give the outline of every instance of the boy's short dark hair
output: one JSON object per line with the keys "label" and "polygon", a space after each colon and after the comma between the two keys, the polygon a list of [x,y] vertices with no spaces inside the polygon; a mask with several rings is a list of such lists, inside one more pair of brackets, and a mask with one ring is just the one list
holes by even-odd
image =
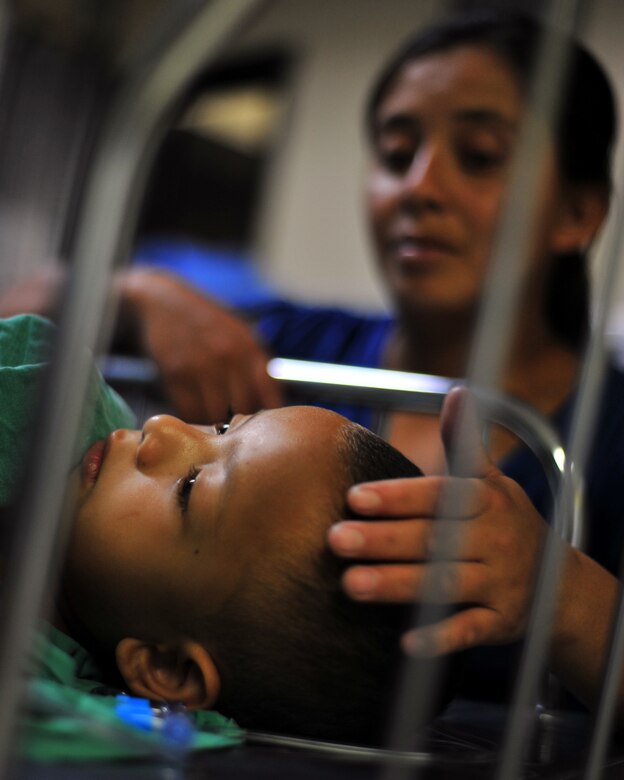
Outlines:
{"label": "boy's short dark hair", "polygon": [[[236,720],[242,727],[313,738],[356,743],[377,743],[381,741],[388,708],[392,705],[396,678],[402,667],[399,638],[412,611],[412,606],[377,605],[354,602],[342,592],[340,577],[347,563],[334,556],[324,544],[306,570],[281,572],[275,579],[275,592],[272,601],[270,589],[251,606],[243,606],[243,616],[236,609],[210,627],[210,633],[218,636],[214,656],[222,678],[222,690],[215,709]],[[390,478],[422,476],[420,470],[399,452],[372,432],[350,423],[344,430],[342,444],[344,471],[336,480],[336,504],[327,526],[347,515],[345,496],[348,486],[359,482]]]}

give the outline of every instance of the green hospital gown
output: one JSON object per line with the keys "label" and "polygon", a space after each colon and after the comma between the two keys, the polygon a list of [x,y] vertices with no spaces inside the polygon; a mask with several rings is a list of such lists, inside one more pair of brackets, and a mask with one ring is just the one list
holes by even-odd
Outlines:
{"label": "green hospital gown", "polygon": [[[52,323],[44,318],[32,315],[20,315],[9,319],[0,320],[0,506],[7,505],[15,497],[16,487],[27,456],[33,424],[37,411],[38,400],[54,338],[55,329]],[[97,369],[93,365],[87,402],[88,418],[83,425],[75,458],[76,463],[91,444],[117,428],[136,427],[136,420],[129,408],[117,393],[105,383]]]}

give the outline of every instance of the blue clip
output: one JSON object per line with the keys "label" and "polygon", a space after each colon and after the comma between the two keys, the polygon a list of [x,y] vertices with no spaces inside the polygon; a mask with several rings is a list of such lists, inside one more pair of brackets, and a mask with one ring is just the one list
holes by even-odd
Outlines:
{"label": "blue clip", "polygon": [[193,722],[186,713],[186,708],[180,704],[164,704],[154,707],[147,699],[122,695],[116,697],[117,702],[115,710],[121,720],[137,729],[149,732],[158,732],[173,747],[185,749],[192,745],[195,729]]}

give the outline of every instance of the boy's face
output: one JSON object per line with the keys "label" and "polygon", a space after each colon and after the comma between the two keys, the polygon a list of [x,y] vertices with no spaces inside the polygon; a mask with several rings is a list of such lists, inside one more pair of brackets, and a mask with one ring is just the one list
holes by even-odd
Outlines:
{"label": "boy's face", "polygon": [[339,493],[340,460],[338,450],[341,429],[350,423],[334,413],[312,407],[293,407],[234,417],[229,428],[192,426],[166,414],[148,419],[142,431],[118,430],[89,450],[83,461],[77,505],[63,579],[61,602],[69,625],[81,624],[98,641],[113,644],[125,635],[149,639],[183,636],[193,619],[215,614],[234,596],[270,580],[277,571],[302,564],[313,549],[320,549]]}

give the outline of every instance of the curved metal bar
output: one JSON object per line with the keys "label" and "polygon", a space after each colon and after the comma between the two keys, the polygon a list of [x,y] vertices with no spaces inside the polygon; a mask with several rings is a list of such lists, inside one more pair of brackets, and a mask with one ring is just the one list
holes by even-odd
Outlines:
{"label": "curved metal bar", "polygon": [[[580,459],[586,457],[588,440],[597,411],[598,393],[601,388],[606,360],[606,344],[604,336],[606,331],[608,316],[615,300],[622,246],[624,246],[624,202],[619,198],[614,223],[616,228],[612,234],[601,275],[597,283],[598,293],[594,316],[594,329],[585,362],[578,413],[574,423],[572,444]],[[585,773],[584,780],[596,780],[600,777],[613,727],[624,664],[624,595],[621,591],[618,607],[615,615],[611,642],[605,662],[605,671]],[[624,160],[619,166],[617,181],[624,184]],[[624,563],[620,562],[620,581],[624,574]]]}
{"label": "curved metal bar", "polygon": [[[446,395],[458,382],[449,378],[375,368],[356,367],[280,358],[274,358],[268,362],[267,370],[271,376],[286,383],[295,392],[328,400],[371,405],[376,407],[435,413],[439,411]],[[533,452],[544,469],[553,497],[557,498],[566,469],[565,452],[557,433],[547,419],[526,404],[493,391],[471,386],[484,419],[501,425],[519,437]],[[555,529],[568,543],[583,537],[583,493],[578,471],[571,469],[572,513],[568,521]]]}
{"label": "curved metal bar", "polygon": [[303,751],[318,755],[323,755],[351,762],[386,765],[391,764],[408,767],[437,765],[457,769],[461,767],[478,765],[483,766],[491,765],[494,759],[491,751],[466,747],[464,750],[451,751],[436,753],[428,751],[395,751],[381,748],[330,742],[325,741],[293,737],[271,733],[248,731],[245,738],[249,744],[264,745]]}
{"label": "curved metal bar", "polygon": [[[510,183],[498,238],[495,243],[491,268],[476,331],[468,376],[470,386],[498,387],[511,337],[513,320],[518,309],[521,275],[537,222],[539,199],[535,198],[547,151],[545,131],[557,114],[562,77],[566,74],[568,47],[544,40],[540,48],[528,101],[528,108],[510,174]],[[398,749],[418,747],[419,735],[430,711],[430,703],[439,675],[414,664],[409,664],[400,684],[389,744]],[[526,741],[525,705],[536,698],[538,675],[534,664],[524,690],[518,693],[519,716],[511,715],[497,775],[501,780],[515,780],[519,773]],[[459,420],[458,443],[449,457],[451,474],[474,473],[474,464],[468,462],[474,435],[466,421]],[[419,596],[424,604],[434,604],[439,601],[440,581],[435,575],[436,567],[431,565]],[[559,15],[576,23],[580,0],[557,0],[552,5],[551,19]],[[438,560],[453,553],[461,542],[456,538],[440,539],[439,533],[434,540],[435,554],[431,560]],[[535,657],[543,661],[548,627],[541,625],[529,642],[535,650]],[[388,767],[384,778],[396,780],[405,775],[401,768]],[[417,616],[416,627],[420,628],[430,621],[431,615],[422,610]],[[455,501],[451,491],[442,501],[442,513]],[[556,534],[550,534],[548,539],[556,539]]]}
{"label": "curved metal bar", "polygon": [[[285,383],[295,396],[359,404],[382,408],[388,408],[431,413],[438,413],[448,391],[459,383],[449,378],[422,374],[273,357],[267,364],[267,372],[274,378]],[[565,452],[557,432],[546,418],[526,404],[504,395],[478,387],[472,389],[477,399],[483,418],[504,427],[520,438],[537,458],[543,467],[552,495],[557,496],[566,466]],[[100,360],[100,367],[106,379],[114,383],[132,383],[147,385],[154,383],[158,377],[157,368],[151,359],[110,355]],[[562,537],[571,542],[582,535],[582,485],[580,479],[573,479],[575,501],[574,510],[570,523],[560,530]]]}
{"label": "curved metal bar", "polygon": [[150,63],[145,63],[121,89],[102,137],[87,188],[84,210],[77,237],[72,281],[64,306],[47,402],[47,414],[33,462],[32,477],[38,477],[38,490],[30,492],[22,521],[23,529],[21,551],[10,574],[12,585],[12,596],[3,627],[0,672],[0,775],[5,776],[10,761],[15,713],[22,693],[20,670],[30,644],[32,630],[48,589],[52,556],[60,536],[64,488],[82,415],[90,365],[85,349],[95,347],[103,318],[110,273],[116,263],[126,255],[140,195],[146,179],[146,168],[174,101],[199,70],[206,65],[238,23],[258,4],[258,0],[214,0],[209,4],[192,1],[176,4],[185,25],[159,41]]}

